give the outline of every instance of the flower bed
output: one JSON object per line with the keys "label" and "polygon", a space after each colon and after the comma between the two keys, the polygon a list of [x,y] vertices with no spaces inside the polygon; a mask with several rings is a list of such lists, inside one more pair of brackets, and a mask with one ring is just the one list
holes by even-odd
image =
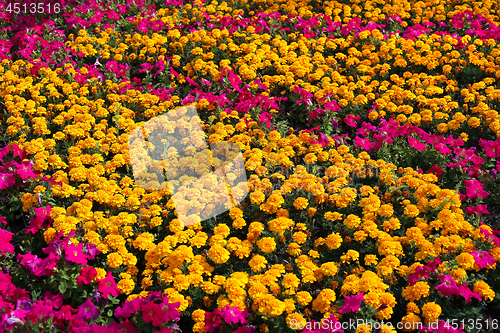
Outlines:
{"label": "flower bed", "polygon": [[[0,27],[0,128],[4,145],[0,152],[0,254],[3,260],[0,275],[0,329],[9,331],[70,332],[110,331],[145,332],[357,332],[384,331],[473,332],[497,328],[500,285],[496,264],[500,257],[500,244],[494,212],[499,201],[500,141],[499,97],[500,64],[498,3],[490,2],[453,5],[446,2],[407,1],[383,5],[373,1],[348,5],[337,2],[195,2],[170,1],[60,2],[59,11],[28,12],[34,2],[19,2],[18,11],[3,2]],[[163,167],[139,181],[133,161],[140,143],[130,139],[165,115],[175,118],[187,108],[199,114],[168,132],[195,141],[194,124],[199,120],[210,148],[226,142],[240,148],[248,193],[237,205],[200,222],[200,211],[225,198],[207,180],[190,189],[187,201],[198,214],[181,213],[172,186],[160,188]],[[207,162],[193,151],[182,157],[160,137],[143,148],[170,165],[166,173],[186,173],[198,179],[207,172]],[[247,192],[227,185],[232,199]],[[224,175],[230,183],[242,175],[229,171]]]}

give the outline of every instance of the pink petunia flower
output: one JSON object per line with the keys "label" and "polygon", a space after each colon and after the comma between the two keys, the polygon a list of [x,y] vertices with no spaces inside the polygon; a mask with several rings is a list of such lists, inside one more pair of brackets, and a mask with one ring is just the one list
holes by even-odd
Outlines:
{"label": "pink petunia flower", "polygon": [[16,163],[16,167],[17,167],[16,173],[24,180],[30,179],[31,178],[37,178],[37,176],[33,171],[32,166],[31,168],[32,163],[33,162],[24,160],[21,164]]}
{"label": "pink petunia flower", "polygon": [[469,198],[474,198],[478,197],[482,199],[483,199],[490,194],[483,189],[484,183],[481,182],[475,179],[470,179],[472,180],[465,180],[464,182],[466,189],[466,196]]}
{"label": "pink petunia flower", "polygon": [[248,312],[247,310],[243,311],[240,310],[236,307],[230,307],[229,305],[225,305],[227,306],[223,308],[221,312],[221,316],[224,320],[226,323],[231,324],[238,324],[236,323],[246,324],[247,320],[246,319],[248,316]]}
{"label": "pink petunia flower", "polygon": [[6,173],[0,173],[0,190],[8,188],[14,185],[16,180],[16,178],[14,174]]}
{"label": "pink petunia flower", "polygon": [[163,312],[164,316],[164,320],[167,321],[173,320],[176,321],[180,320],[180,313],[177,309],[179,308],[180,304],[180,302],[172,303],[170,303],[168,297],[164,297],[162,303],[159,304],[161,309]]}
{"label": "pink petunia flower", "polygon": [[486,268],[489,266],[493,265],[496,261],[487,251],[475,251],[473,252],[469,252],[474,258],[475,259],[475,263],[481,268]]}
{"label": "pink petunia flower", "polygon": [[147,303],[141,306],[141,311],[143,311],[143,315],[142,315],[144,322],[148,323],[151,322],[153,326],[157,327],[158,326],[159,326],[165,322],[163,317],[164,313],[159,305],[154,303],[155,302],[147,302]]}
{"label": "pink petunia flower", "polygon": [[480,302],[482,298],[480,294],[472,291],[468,286],[468,283],[464,283],[459,286],[458,287],[460,291],[460,295],[462,295],[465,299],[467,302],[471,302],[473,297],[479,300]]}
{"label": "pink petunia flower", "polygon": [[45,275],[50,276],[54,273],[54,269],[56,268],[59,257],[58,255],[50,252],[48,257],[42,260],[38,267],[34,268],[33,274],[40,277]]}
{"label": "pink petunia flower", "polygon": [[438,166],[438,165],[434,165],[426,172],[429,173],[436,175],[438,179],[439,180],[444,173],[444,172],[441,167]]}
{"label": "pink petunia flower", "polygon": [[9,146],[6,146],[1,149],[0,150],[0,162],[4,160],[3,159],[7,156],[10,151]]}
{"label": "pink petunia flower", "polygon": [[14,246],[10,243],[14,234],[6,230],[2,229],[0,229],[0,255],[4,255],[6,253],[14,253]]}
{"label": "pink petunia flower", "polygon": [[214,311],[210,312],[205,312],[205,327],[209,332],[213,332],[217,329],[219,328],[222,323],[222,319],[221,318],[219,309],[216,308]]}
{"label": "pink petunia flower", "polygon": [[111,272],[108,272],[106,278],[103,279],[99,281],[98,288],[99,286],[99,291],[102,295],[102,297],[107,298],[109,294],[110,295],[115,297],[119,295],[120,291],[117,286]]}
{"label": "pink petunia flower", "polygon": [[94,318],[99,314],[99,310],[92,302],[90,296],[83,304],[78,307],[78,311],[77,316],[82,319],[87,320],[87,321]]}
{"label": "pink petunia flower", "polygon": [[408,277],[408,283],[411,285],[413,285],[421,279],[428,279],[430,276],[429,272],[427,271],[427,267],[425,266],[418,266],[413,274],[410,274]]}
{"label": "pink petunia flower", "polygon": [[115,311],[115,314],[117,317],[128,318],[132,315],[136,313],[140,309],[143,302],[142,298],[137,298],[131,301],[125,301],[122,306],[118,307]]}
{"label": "pink petunia flower", "polygon": [[97,275],[97,272],[95,268],[91,266],[86,266],[80,270],[80,274],[76,279],[77,284],[80,285],[86,284],[84,285],[90,284]]}
{"label": "pink petunia flower", "polygon": [[82,252],[84,244],[80,243],[79,245],[75,245],[73,244],[65,246],[64,250],[66,259],[71,262],[78,263],[82,265],[82,267],[87,265],[87,256]]}
{"label": "pink petunia flower", "polygon": [[460,294],[460,290],[457,285],[456,281],[451,276],[447,275],[440,275],[439,278],[441,279],[442,283],[436,286],[435,289],[437,290],[443,295],[448,297],[456,294]]}
{"label": "pink petunia flower", "polygon": [[407,136],[408,140],[409,143],[411,147],[415,148],[415,149],[420,151],[424,151],[426,147],[426,145],[418,140],[417,140],[410,136]]}
{"label": "pink petunia flower", "polygon": [[186,77],[186,81],[190,84],[197,87],[200,87],[200,85],[190,78],[188,77]]}
{"label": "pink petunia flower", "polygon": [[470,207],[465,208],[465,213],[469,215],[472,214],[489,214],[488,210],[487,209],[487,205],[480,205],[476,206]]}
{"label": "pink petunia flower", "polygon": [[364,301],[364,293],[359,293],[361,294],[350,296],[343,296],[345,297],[345,301],[342,306],[340,310],[338,311],[341,315],[342,314],[349,312],[356,312],[359,310],[361,302]]}

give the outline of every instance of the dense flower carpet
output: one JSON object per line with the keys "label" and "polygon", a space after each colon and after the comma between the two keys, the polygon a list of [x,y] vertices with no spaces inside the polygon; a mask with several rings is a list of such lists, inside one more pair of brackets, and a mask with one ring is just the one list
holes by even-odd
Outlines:
{"label": "dense flower carpet", "polygon": [[[26,1],[0,0],[0,331],[19,332],[437,332],[494,332],[500,328],[500,275],[496,265],[500,257],[500,114],[500,5],[498,1],[444,0],[341,1],[247,0],[212,1],[208,0]],[[215,204],[228,198],[209,181],[194,182],[183,199],[174,196],[175,181],[165,186],[162,176],[182,174],[181,180],[201,178],[221,161],[213,148],[209,156],[196,151],[203,140],[211,147],[239,149],[241,159],[232,164],[244,172],[227,172],[224,186],[233,201],[214,215]],[[161,130],[184,137],[185,152],[166,144]],[[140,152],[151,157],[152,164],[133,165]],[[146,127],[156,129],[159,136],[140,141]],[[179,119],[186,109],[197,114],[187,121]],[[138,178],[136,171],[140,166],[154,169]],[[247,176],[242,188],[235,185],[239,176]],[[194,134],[198,123],[202,134]]]}

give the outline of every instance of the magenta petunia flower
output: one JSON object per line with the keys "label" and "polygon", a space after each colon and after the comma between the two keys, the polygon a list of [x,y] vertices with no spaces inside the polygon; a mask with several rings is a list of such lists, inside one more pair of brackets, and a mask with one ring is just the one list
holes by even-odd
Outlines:
{"label": "magenta petunia flower", "polygon": [[15,183],[16,178],[14,174],[6,173],[0,173],[0,189],[5,189],[10,187],[14,185]]}
{"label": "magenta petunia flower", "polygon": [[180,318],[180,313],[177,309],[179,308],[180,304],[180,302],[172,303],[170,303],[168,297],[164,297],[162,303],[160,303],[160,306],[164,314],[164,320],[167,321],[173,320],[177,322]]}
{"label": "magenta petunia flower", "polygon": [[408,141],[411,147],[415,148],[415,149],[420,151],[424,151],[426,147],[426,145],[418,140],[413,138],[414,137],[408,136],[407,135]]}
{"label": "magenta petunia flower", "polygon": [[109,294],[110,295],[115,297],[119,295],[120,291],[117,286],[111,272],[108,272],[106,278],[103,279],[99,281],[98,288],[99,286],[99,291],[102,295],[102,297],[107,298]]}
{"label": "magenta petunia flower", "polygon": [[448,297],[456,294],[460,294],[460,290],[458,287],[456,282],[451,276],[447,275],[440,275],[439,278],[444,282],[440,284],[435,287],[436,291],[437,290],[443,295]]}
{"label": "magenta petunia flower", "polygon": [[188,77],[186,77],[186,80],[188,83],[197,87],[199,87],[199,84],[195,82],[195,81]]}
{"label": "magenta petunia flower", "polygon": [[31,166],[32,162],[30,161],[24,161],[20,164],[15,162],[16,169],[17,167],[16,173],[24,180],[26,180],[32,178],[37,178],[37,176],[33,171],[32,167]]}
{"label": "magenta petunia flower", "polygon": [[469,215],[470,214],[489,214],[488,210],[487,209],[487,205],[477,205],[479,206],[467,207],[465,209],[465,213]]}
{"label": "magenta petunia flower", "polygon": [[9,146],[6,146],[1,149],[0,150],[0,162],[4,160],[3,159],[7,156],[10,151]]}
{"label": "magenta petunia flower", "polygon": [[47,291],[44,293],[43,300],[44,302],[48,304],[52,304],[50,305],[55,308],[59,308],[62,306],[64,298],[65,298],[63,294],[62,293],[54,294],[49,291]]}
{"label": "magenta petunia flower", "polygon": [[408,283],[411,285],[413,285],[421,279],[424,278],[424,279],[428,279],[430,276],[429,272],[427,272],[427,267],[423,266],[418,266],[413,274],[410,274],[408,277]]}
{"label": "magenta petunia flower", "polygon": [[90,284],[97,275],[97,272],[95,268],[91,266],[85,266],[87,267],[83,267],[80,271],[80,274],[76,279],[77,284],[80,285],[86,284],[84,285]]}
{"label": "magenta petunia flower", "polygon": [[356,312],[359,310],[361,302],[364,301],[364,293],[359,293],[361,294],[350,296],[343,296],[345,297],[345,301],[342,306],[340,310],[338,311],[341,315],[342,314],[350,312]]}
{"label": "magenta petunia flower", "polygon": [[151,322],[153,326],[157,327],[164,323],[164,314],[162,309],[160,305],[156,304],[153,302],[149,302],[141,306],[141,311],[143,311],[143,318],[144,322],[148,323]]}
{"label": "magenta petunia flower", "polygon": [[221,318],[219,309],[216,308],[214,311],[210,312],[205,312],[205,327],[209,332],[213,332],[217,329],[219,328],[222,323],[222,319]]}
{"label": "magenta petunia flower", "polygon": [[118,307],[115,311],[115,314],[117,317],[128,318],[135,313],[140,309],[143,302],[143,299],[139,298],[137,298],[131,301],[125,301],[122,306]]}
{"label": "magenta petunia flower", "polygon": [[475,259],[475,263],[481,268],[486,268],[489,266],[493,265],[496,261],[487,251],[475,251],[473,252],[469,252],[474,258]]}
{"label": "magenta petunia flower", "polygon": [[466,189],[466,196],[469,198],[473,198],[478,197],[482,199],[483,199],[490,194],[483,189],[484,183],[481,182],[475,179],[470,179],[472,180],[465,180],[464,182]]}
{"label": "magenta petunia flower", "polygon": [[92,319],[99,314],[99,310],[92,302],[90,296],[83,304],[78,307],[78,311],[77,316],[81,318],[81,319],[88,320]]}
{"label": "magenta petunia flower", "polygon": [[226,323],[231,324],[238,324],[236,323],[246,324],[247,320],[246,319],[248,315],[248,311],[244,311],[246,312],[240,310],[236,307],[230,307],[229,305],[225,305],[227,306],[223,308],[221,312],[221,316],[224,320]]}
{"label": "magenta petunia flower", "polygon": [[81,264],[82,266],[86,266],[87,264],[87,256],[82,252],[84,244],[80,243],[79,245],[69,244],[71,245],[66,245],[64,249],[66,258],[68,261]]}
{"label": "magenta petunia flower", "polygon": [[54,269],[56,268],[59,257],[58,255],[53,253],[49,253],[48,257],[42,260],[39,266],[34,269],[33,274],[36,276],[43,276],[45,275],[50,276],[54,273]]}
{"label": "magenta petunia flower", "polygon": [[460,295],[462,295],[465,299],[467,302],[471,302],[473,297],[481,301],[481,295],[478,293],[473,292],[469,289],[468,284],[469,283],[463,283],[462,285],[458,286],[458,287],[460,291]]}
{"label": "magenta petunia flower", "polygon": [[4,255],[6,253],[14,253],[14,246],[10,243],[14,234],[6,230],[2,229],[0,229],[0,255]]}

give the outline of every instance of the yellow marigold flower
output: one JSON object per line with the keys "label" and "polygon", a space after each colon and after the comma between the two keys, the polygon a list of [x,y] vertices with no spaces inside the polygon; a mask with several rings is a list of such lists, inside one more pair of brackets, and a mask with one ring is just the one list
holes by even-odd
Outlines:
{"label": "yellow marigold flower", "polygon": [[258,190],[255,191],[250,193],[250,199],[253,204],[255,204],[259,205],[263,203],[265,199],[265,194],[262,192]]}
{"label": "yellow marigold flower", "polygon": [[296,256],[300,255],[301,251],[301,248],[299,244],[295,243],[290,243],[287,248],[287,253],[292,256]]}
{"label": "yellow marigold flower", "polygon": [[409,302],[407,305],[406,310],[407,308],[407,313],[412,313],[419,314],[420,312],[420,310],[416,303],[412,302]]}
{"label": "yellow marigold flower", "polygon": [[277,131],[272,130],[268,135],[268,138],[270,142],[276,142],[281,139],[281,134]]}
{"label": "yellow marigold flower", "polygon": [[96,271],[97,271],[96,280],[100,280],[104,279],[107,275],[106,269],[105,271],[104,269],[99,267],[95,267]]}
{"label": "yellow marigold flower", "polygon": [[315,207],[310,207],[308,210],[308,216],[312,217],[313,216],[316,214],[317,210],[317,208]]}
{"label": "yellow marigold flower", "polygon": [[479,118],[475,117],[471,117],[471,119],[470,117],[467,123],[470,127],[477,128],[480,126],[481,122]]}
{"label": "yellow marigold flower", "polygon": [[135,287],[135,283],[132,279],[128,278],[120,280],[117,284],[118,289],[119,288],[121,292],[127,295],[128,295],[133,291]]}
{"label": "yellow marigold flower", "polygon": [[299,329],[304,327],[307,323],[306,319],[300,314],[296,312],[293,312],[286,317],[286,322],[288,327],[292,329]]}
{"label": "yellow marigold flower", "polygon": [[317,158],[316,154],[312,153],[308,153],[304,158],[305,163],[312,165],[313,164],[317,162]]}
{"label": "yellow marigold flower", "polygon": [[377,212],[380,216],[387,217],[391,217],[393,214],[394,213],[392,204],[384,204],[382,205],[381,205]]}
{"label": "yellow marigold flower", "polygon": [[44,239],[47,244],[48,244],[54,239],[56,232],[57,231],[53,228],[48,228],[44,233]]}
{"label": "yellow marigold flower", "polygon": [[152,233],[142,233],[138,235],[136,239],[133,243],[134,247],[140,250],[148,250],[152,247],[154,246],[154,235],[150,234]]}
{"label": "yellow marigold flower", "polygon": [[274,251],[276,247],[276,243],[273,237],[264,237],[257,241],[257,245],[260,250],[265,253],[270,253]]}
{"label": "yellow marigold flower", "polygon": [[307,199],[302,197],[299,197],[294,201],[293,206],[298,210],[303,210],[307,207],[309,203]]}
{"label": "yellow marigold flower", "polygon": [[199,322],[204,322],[205,318],[205,311],[201,309],[198,309],[194,310],[191,316],[194,321],[198,323]]}
{"label": "yellow marigold flower", "polygon": [[236,229],[238,230],[244,228],[242,227],[246,226],[246,222],[245,219],[241,218],[235,218],[237,219],[233,220],[232,226]]}
{"label": "yellow marigold flower", "polygon": [[403,317],[401,323],[402,328],[401,329],[405,332],[412,332],[417,330],[423,326],[422,322],[420,317],[413,313],[409,313],[409,314]]}
{"label": "yellow marigold flower", "polygon": [[268,316],[271,317],[277,317],[281,315],[285,310],[285,303],[275,298],[274,298],[265,303],[265,307],[263,313]]}
{"label": "yellow marigold flower", "polygon": [[417,301],[421,299],[423,297],[428,297],[430,289],[430,287],[426,282],[422,281],[418,281],[412,286],[408,286],[404,288],[403,287],[402,296],[408,301]]}
{"label": "yellow marigold flower", "polygon": [[422,306],[422,313],[424,317],[428,320],[432,322],[436,321],[440,315],[442,310],[440,306],[437,303],[433,302],[428,302]]}
{"label": "yellow marigold flower", "polygon": [[326,262],[328,263],[323,263],[320,267],[321,270],[323,275],[328,276],[333,276],[337,274],[338,268],[337,264],[333,262]]}
{"label": "yellow marigold flower", "polygon": [[330,311],[330,306],[332,302],[335,302],[336,298],[336,296],[335,291],[329,288],[328,288],[321,290],[321,291],[313,302],[312,305],[312,309],[319,312],[324,313]]}
{"label": "yellow marigold flower", "polygon": [[475,261],[474,257],[468,253],[462,253],[455,258],[457,262],[463,269],[468,270],[472,269],[474,267]]}
{"label": "yellow marigold flower", "polygon": [[298,304],[299,304],[302,306],[306,306],[312,301],[312,297],[309,292],[305,291],[300,291],[296,294],[295,298]]}
{"label": "yellow marigold flower", "polygon": [[326,238],[325,243],[329,249],[334,250],[332,249],[337,249],[341,246],[342,242],[342,237],[337,233],[332,233]]}
{"label": "yellow marigold flower", "polygon": [[317,251],[313,250],[309,250],[308,255],[313,258],[317,258],[316,259],[320,257],[320,255]]}
{"label": "yellow marigold flower", "polygon": [[404,214],[412,218],[417,216],[420,212],[417,206],[412,204],[410,204],[406,206],[404,210]]}
{"label": "yellow marigold flower", "polygon": [[342,155],[346,154],[350,151],[349,147],[345,146],[346,145],[342,145],[337,148],[337,152]]}
{"label": "yellow marigold flower", "polygon": [[120,254],[119,254],[115,252],[110,254],[107,257],[107,265],[112,268],[116,268],[120,267],[123,263],[123,260]]}
{"label": "yellow marigold flower", "polygon": [[482,297],[482,298],[490,301],[494,301],[493,300],[495,296],[495,293],[486,282],[485,282],[481,280],[480,281],[476,281],[473,288],[473,292],[479,293]]}
{"label": "yellow marigold flower", "polygon": [[292,236],[293,241],[299,244],[304,244],[307,240],[307,234],[303,232],[299,231],[300,232],[295,232]]}
{"label": "yellow marigold flower", "polygon": [[210,295],[214,294],[218,292],[220,288],[221,287],[209,281],[204,281],[201,286],[202,290],[206,293]]}
{"label": "yellow marigold flower", "polygon": [[300,280],[295,274],[291,273],[287,273],[283,278],[282,282],[282,286],[287,289],[291,289],[295,290],[299,287],[300,283]]}
{"label": "yellow marigold flower", "polygon": [[355,229],[357,227],[361,224],[361,220],[358,216],[351,214],[347,216],[348,217],[344,220],[343,224],[349,228],[351,229]]}
{"label": "yellow marigold flower", "polygon": [[215,244],[209,249],[208,254],[210,256],[211,260],[218,264],[222,264],[226,262],[229,258],[230,256],[230,252],[224,248],[224,247],[219,244]]}
{"label": "yellow marigold flower", "polygon": [[214,233],[215,235],[219,235],[225,238],[230,234],[230,228],[225,224],[221,223],[214,228]]}
{"label": "yellow marigold flower", "polygon": [[376,255],[371,254],[367,254],[364,259],[365,265],[369,266],[373,264],[377,264],[378,260]]}
{"label": "yellow marigold flower", "polygon": [[359,230],[354,233],[354,239],[359,242],[363,242],[367,238],[368,234],[364,231],[363,230]]}
{"label": "yellow marigold flower", "polygon": [[257,254],[255,254],[249,262],[249,265],[254,272],[258,272],[265,268],[267,263],[267,259],[261,255]]}
{"label": "yellow marigold flower", "polygon": [[274,193],[272,194],[271,194],[267,201],[267,203],[275,207],[279,208],[284,202],[284,200],[282,196],[278,194]]}
{"label": "yellow marigold flower", "polygon": [[188,289],[190,285],[190,281],[187,275],[178,275],[174,278],[174,282],[173,284],[176,290],[177,289],[179,291],[186,290]]}
{"label": "yellow marigold flower", "polygon": [[268,222],[268,226],[269,230],[278,234],[281,236],[285,233],[284,232],[294,226],[295,222],[293,220],[286,217],[279,217],[277,218],[272,220]]}
{"label": "yellow marigold flower", "polygon": [[243,211],[239,208],[235,207],[231,209],[229,213],[229,216],[234,220],[238,218],[243,218]]}
{"label": "yellow marigold flower", "polygon": [[399,229],[401,225],[398,219],[394,217],[385,222],[384,220],[383,225],[384,231],[395,230]]}
{"label": "yellow marigold flower", "polygon": [[324,214],[324,218],[330,221],[336,221],[341,219],[342,218],[342,214],[337,212],[327,212]]}

